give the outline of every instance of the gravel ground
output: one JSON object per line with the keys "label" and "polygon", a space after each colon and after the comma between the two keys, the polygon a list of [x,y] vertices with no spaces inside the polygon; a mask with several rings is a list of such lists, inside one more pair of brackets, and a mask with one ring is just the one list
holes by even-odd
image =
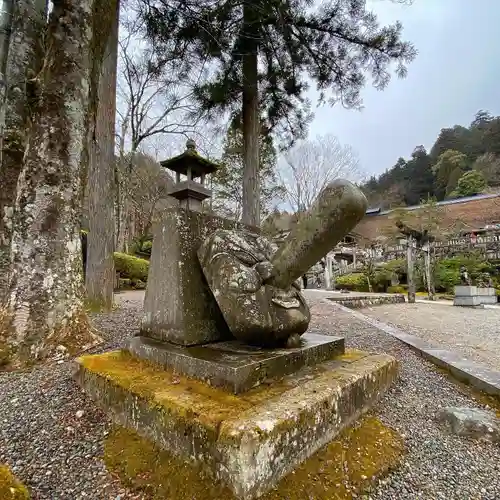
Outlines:
{"label": "gravel ground", "polygon": [[[446,406],[483,407],[483,405],[462,394],[448,378],[435,370],[433,366],[416,355],[401,343],[348,313],[338,310],[331,302],[311,299],[313,316],[311,330],[345,335],[347,346],[367,350],[391,354],[401,362],[400,378],[375,409],[382,421],[400,432],[405,438],[408,452],[402,467],[385,478],[367,498],[385,500],[441,499],[454,500],[500,500],[500,446],[475,442],[449,434],[436,424],[434,417],[439,409]],[[434,306],[422,305],[428,310]]]}
{"label": "gravel ground", "polygon": [[[312,298],[313,319],[311,329],[345,335],[348,346],[392,354],[402,361],[401,378],[377,408],[380,418],[405,436],[408,448],[404,466],[390,475],[366,498],[387,500],[438,499],[500,499],[500,448],[492,445],[475,443],[448,434],[436,425],[433,419],[434,414],[441,406],[456,405],[472,407],[481,405],[462,395],[450,381],[398,342],[345,312],[338,311],[333,303]],[[79,499],[128,500],[144,498],[128,492],[107,473],[101,460],[103,439],[111,423],[81,392],[71,379],[70,362],[38,368],[32,372],[0,374],[0,461],[9,463],[17,475],[31,488],[34,499],[67,500]],[[102,351],[117,346],[137,329],[140,317],[142,294],[121,294],[116,300],[122,307],[111,314],[95,316],[94,321],[108,342]]]}
{"label": "gravel ground", "polygon": [[[110,425],[109,419],[84,395],[71,378],[71,362],[47,365],[28,372],[0,374],[0,463],[8,463],[16,474],[31,490],[33,499],[54,500],[62,499],[67,500],[89,499],[104,500],[130,500],[143,498],[129,492],[107,473],[102,460],[102,443]],[[100,330],[107,344],[93,351],[106,350],[118,345],[138,327],[142,302],[127,301],[126,307],[107,315],[94,316],[94,323]]]}
{"label": "gravel ground", "polygon": [[409,333],[447,349],[459,352],[468,358],[484,364],[494,370],[500,370],[500,352],[498,348],[500,336],[500,308],[478,309],[455,307],[448,305],[417,303],[413,304],[391,304],[362,309],[361,312],[373,318],[400,328]]}

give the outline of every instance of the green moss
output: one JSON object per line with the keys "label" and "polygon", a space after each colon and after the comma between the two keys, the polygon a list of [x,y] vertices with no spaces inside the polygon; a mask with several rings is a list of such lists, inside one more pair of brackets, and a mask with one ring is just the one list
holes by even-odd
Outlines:
{"label": "green moss", "polygon": [[[127,351],[112,351],[103,354],[84,356],[77,361],[88,370],[106,378],[114,383],[163,408],[168,414],[174,413],[182,419],[188,418],[198,421],[211,430],[215,430],[223,421],[240,417],[243,412],[263,402],[278,396],[291,389],[291,382],[286,378],[263,384],[245,393],[236,395],[208,385],[198,380],[181,376],[132,356]],[[345,354],[335,358],[341,361],[356,361],[366,356],[363,351],[348,350]],[[310,368],[309,376],[318,376],[326,370],[320,366]],[[339,379],[346,376],[349,367],[339,368]],[[330,376],[325,383],[333,383]]]}
{"label": "green moss", "polygon": [[[338,438],[320,450],[285,478],[271,491],[262,497],[262,500],[300,500],[319,499],[340,500],[353,498],[353,493],[361,493],[369,488],[375,479],[380,477],[398,465],[404,454],[403,440],[395,431],[385,426],[377,418],[369,417],[340,434]],[[174,457],[167,452],[156,448],[152,443],[140,437],[136,433],[117,427],[106,439],[104,450],[104,458],[106,465],[111,472],[117,474],[127,486],[141,492],[145,492],[153,500],[168,499],[185,500],[234,499],[233,495],[221,485],[214,482],[206,472],[199,467]]]}
{"label": "green moss", "polygon": [[8,467],[4,465],[0,465],[0,499],[5,500],[28,500],[30,497],[29,493],[27,489],[12,473]]}
{"label": "green moss", "polygon": [[197,380],[181,377],[169,371],[161,369],[131,356],[126,351],[114,351],[99,355],[79,357],[79,362],[87,369],[111,380],[115,383],[148,400],[153,404],[163,408],[168,413],[174,413],[181,419],[195,420],[201,423],[207,428],[215,431],[222,421],[238,415],[252,406],[249,401],[219,389],[211,387]]}
{"label": "green moss", "polygon": [[353,349],[346,349],[344,353],[344,354],[338,356],[334,359],[341,361],[350,361],[348,362],[356,361],[365,357],[366,357],[367,353],[362,351],[360,351]]}
{"label": "green moss", "polygon": [[87,313],[98,313],[106,310],[105,307],[103,303],[96,300],[92,300],[87,298],[84,301],[84,306]]}
{"label": "green moss", "polygon": [[12,357],[12,353],[10,347],[6,342],[0,341],[0,368],[7,366],[10,362]]}

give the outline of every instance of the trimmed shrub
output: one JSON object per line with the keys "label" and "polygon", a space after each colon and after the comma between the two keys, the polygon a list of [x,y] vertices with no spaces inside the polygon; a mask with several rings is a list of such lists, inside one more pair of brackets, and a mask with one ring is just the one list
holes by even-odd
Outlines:
{"label": "trimmed shrub", "polygon": [[491,273],[495,270],[490,263],[476,256],[473,255],[469,256],[458,256],[441,260],[436,263],[435,274],[435,287],[437,291],[440,291],[452,293],[454,286],[460,284],[460,267],[465,266],[468,271],[470,278],[474,281],[483,273],[487,272]]}
{"label": "trimmed shrub", "polygon": [[120,278],[146,282],[147,280],[149,268],[149,261],[127,254],[116,252],[114,254],[115,270],[120,274]]}
{"label": "trimmed shrub", "polygon": [[395,274],[399,276],[406,274],[406,260],[404,259],[394,259],[392,260],[387,262],[383,264],[382,265],[383,268],[390,272]]}
{"label": "trimmed shrub", "polygon": [[340,288],[353,291],[357,291],[364,292],[368,291],[368,283],[366,275],[363,273],[350,273],[336,278],[335,282],[336,288]]}
{"label": "trimmed shrub", "polygon": [[394,286],[389,286],[387,289],[387,293],[401,294],[405,294],[407,290],[405,287],[398,285]]}

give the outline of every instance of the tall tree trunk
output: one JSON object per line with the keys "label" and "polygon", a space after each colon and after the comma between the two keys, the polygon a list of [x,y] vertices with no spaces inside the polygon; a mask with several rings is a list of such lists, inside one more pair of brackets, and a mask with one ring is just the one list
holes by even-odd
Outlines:
{"label": "tall tree trunk", "polygon": [[[87,299],[93,306],[107,310],[112,309],[115,277],[113,255],[115,243],[114,238],[114,161],[117,68],[118,46],[119,6],[118,0],[99,0],[103,6],[99,9],[95,8],[94,13],[99,17],[93,21],[101,24],[100,29],[94,36],[106,35],[107,41],[103,59],[100,62],[98,56],[93,58],[94,64],[99,66],[93,72],[92,85],[97,87],[97,103],[95,117],[90,123],[89,144],[90,156],[87,189],[89,200],[88,210],[89,230],[87,248],[87,263],[85,280]],[[94,47],[99,51],[100,43],[93,43]]]}
{"label": "tall tree trunk", "polygon": [[251,2],[245,2],[243,8],[243,29],[245,37],[245,46],[242,64],[243,82],[243,104],[242,108],[243,130],[243,160],[244,164],[243,181],[242,221],[247,224],[260,226],[260,193],[259,170],[259,141],[260,133],[259,110],[258,75],[258,17]]}
{"label": "tall tree trunk", "polygon": [[414,264],[415,258],[414,254],[415,242],[414,238],[410,234],[407,238],[407,270],[408,292],[408,303],[415,303],[415,298],[416,289],[415,291],[414,270]]}
{"label": "tall tree trunk", "polygon": [[15,206],[11,253],[12,275],[10,282],[8,306],[0,332],[3,337],[4,360],[8,356],[11,364],[29,363],[48,356],[56,345],[63,344],[72,352],[94,341],[83,304],[83,291],[80,222],[83,201],[82,176],[83,154],[85,149],[90,75],[89,69],[92,9],[92,0],[55,0],[48,24],[43,70],[38,77],[37,99],[33,103],[34,110],[22,170],[19,177]]}
{"label": "tall tree trunk", "polygon": [[123,223],[122,219],[123,215],[124,193],[125,192],[124,179],[125,151],[125,139],[128,131],[131,109],[130,105],[128,105],[126,113],[121,124],[119,147],[119,161],[115,163],[115,186],[116,190],[115,195],[115,214],[116,228],[115,247],[117,251],[123,251],[124,240],[123,235]]}
{"label": "tall tree trunk", "polygon": [[41,67],[42,51],[42,33],[46,26],[46,0],[16,0],[12,16],[12,32],[9,40],[6,64],[6,79],[5,100],[2,104],[2,112],[5,117],[0,117],[2,128],[1,160],[0,173],[0,304],[5,301],[8,288],[10,269],[10,249],[13,227],[12,222],[17,183],[22,166],[27,134],[27,121],[29,114],[28,81],[36,75]]}
{"label": "tall tree trunk", "polygon": [[120,205],[120,209],[119,229],[117,249],[120,252],[128,253],[130,244],[133,236],[133,212],[134,208],[131,199],[131,185],[132,171],[134,167],[135,156],[138,146],[133,141],[132,147],[125,165],[120,167],[121,178],[120,187],[120,192],[121,198],[119,201]]}
{"label": "tall tree trunk", "polygon": [[1,163],[1,145],[5,116],[5,102],[7,86],[6,76],[8,55],[13,22],[14,0],[0,0],[0,165]]}

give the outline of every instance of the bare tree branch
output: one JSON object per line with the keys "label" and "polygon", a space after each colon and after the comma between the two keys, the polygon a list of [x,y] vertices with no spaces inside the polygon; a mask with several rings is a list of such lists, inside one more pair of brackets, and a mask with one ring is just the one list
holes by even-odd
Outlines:
{"label": "bare tree branch", "polygon": [[280,165],[279,174],[280,180],[286,194],[287,201],[293,211],[298,212],[306,210],[311,206],[319,192],[329,183],[337,178],[345,178],[352,181],[360,181],[362,177],[357,156],[349,146],[342,145],[335,136],[331,135],[319,136],[312,140],[300,142],[285,154]]}

